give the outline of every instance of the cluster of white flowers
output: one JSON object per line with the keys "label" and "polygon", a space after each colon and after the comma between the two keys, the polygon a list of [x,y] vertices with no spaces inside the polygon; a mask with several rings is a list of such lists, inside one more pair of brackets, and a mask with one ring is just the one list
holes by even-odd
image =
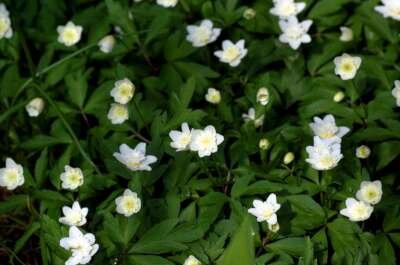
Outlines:
{"label": "cluster of white flowers", "polygon": [[107,117],[111,122],[113,124],[121,124],[125,122],[129,117],[129,113],[127,105],[130,102],[134,95],[136,87],[128,78],[124,78],[124,79],[116,81],[113,88],[110,93],[116,103],[112,103],[109,111]]}
{"label": "cluster of white flowers", "polygon": [[95,236],[90,233],[83,234],[76,226],[71,226],[69,230],[69,236],[61,239],[59,243],[61,247],[67,250],[71,251],[71,256],[65,263],[65,265],[69,265],[88,264],[93,256],[99,249],[99,245],[95,243]]}
{"label": "cluster of white flowers", "polygon": [[379,203],[382,197],[383,192],[382,191],[382,183],[378,180],[373,182],[369,181],[362,181],[359,189],[356,193],[356,198],[347,198],[345,202],[346,208],[340,210],[340,214],[341,214],[349,218],[350,221],[357,222],[367,220],[371,215],[373,211],[373,206]]}
{"label": "cluster of white flowers", "polygon": [[263,114],[258,117],[256,117],[256,112],[254,108],[250,108],[247,113],[242,114],[242,118],[243,118],[245,122],[254,122],[254,126],[257,128],[261,127],[263,125],[264,121],[264,114]]}
{"label": "cluster of white flowers", "polygon": [[2,3],[0,3],[0,40],[3,38],[11,38],[13,34],[13,31],[11,25],[11,21],[8,10],[7,10],[6,6]]}
{"label": "cluster of white flowers", "polygon": [[155,163],[158,159],[152,155],[146,155],[146,143],[141,142],[133,149],[128,146],[129,145],[123,144],[119,146],[119,152],[115,152],[113,155],[117,160],[123,164],[128,168],[133,171],[151,171],[152,169],[149,164]]}
{"label": "cluster of white flowers", "polygon": [[334,57],[335,70],[335,74],[341,76],[339,77],[343,80],[350,80],[354,78],[360,66],[362,61],[361,57],[352,56],[348,54],[344,53],[344,54],[335,58]]}
{"label": "cluster of white flowers", "polygon": [[254,208],[252,208],[248,209],[248,212],[253,215],[257,218],[257,222],[262,222],[266,221],[268,224],[269,229],[273,232],[277,232],[279,230],[279,226],[276,213],[280,208],[281,206],[278,202],[277,204],[277,199],[276,194],[272,193],[267,197],[266,201],[256,200],[253,201],[253,204]]}
{"label": "cluster of white flowers", "polygon": [[304,2],[297,3],[292,0],[273,0],[274,6],[270,9],[270,13],[280,18],[279,25],[282,33],[278,39],[283,43],[288,43],[291,48],[295,50],[299,48],[302,43],[311,43],[311,38],[308,33],[308,31],[312,24],[312,20],[306,20],[299,23],[297,16],[299,13],[305,9],[306,5]]}
{"label": "cluster of white flowers", "polygon": [[172,148],[176,149],[177,152],[187,150],[193,151],[198,153],[199,157],[209,156],[213,153],[218,152],[218,146],[223,142],[224,138],[222,135],[217,133],[213,125],[209,125],[202,129],[190,129],[187,123],[183,123],[181,126],[182,131],[174,130],[170,131],[169,135],[172,141],[170,145]]}
{"label": "cluster of white flowers", "polygon": [[314,122],[309,124],[310,127],[313,132],[314,136],[314,142],[313,146],[307,146],[306,150],[309,156],[306,162],[310,163],[313,168],[317,170],[329,170],[337,166],[339,162],[343,157],[341,150],[341,138],[351,130],[346,127],[341,126],[341,127],[336,126],[335,118],[329,114],[322,119],[318,117],[314,117]]}
{"label": "cluster of white flowers", "polygon": [[0,169],[0,187],[4,187],[8,189],[9,190],[13,190],[17,188],[19,186],[23,185],[25,180],[23,174],[23,168],[20,164],[16,164],[14,160],[10,158],[6,158],[6,162],[5,167]]}
{"label": "cluster of white flowers", "polygon": [[383,5],[375,7],[375,10],[380,13],[386,18],[387,17],[389,17],[395,20],[400,21],[400,1],[396,0],[381,0],[381,1]]}
{"label": "cluster of white flowers", "polygon": [[394,83],[394,87],[391,92],[396,101],[396,104],[399,108],[400,106],[400,81],[398,80],[397,79]]}

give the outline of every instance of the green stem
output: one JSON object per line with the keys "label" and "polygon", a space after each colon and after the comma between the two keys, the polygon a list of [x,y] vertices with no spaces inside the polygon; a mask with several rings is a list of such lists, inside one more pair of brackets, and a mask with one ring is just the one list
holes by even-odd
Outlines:
{"label": "green stem", "polygon": [[38,78],[51,70],[64,62],[69,60],[74,57],[95,46],[97,45],[97,43],[93,43],[74,52],[56,62],[41,70],[40,70],[34,74],[35,75],[27,79],[17,91],[12,100],[12,104],[13,106],[15,102],[19,96],[25,89],[28,86],[33,82],[35,78]]}
{"label": "green stem", "polygon": [[59,117],[69,133],[79,151],[83,157],[94,169],[98,175],[102,176],[102,174],[98,168],[81,146],[77,137],[69,124],[66,120],[63,113],[62,112],[57,105],[43,89],[38,85],[34,83],[33,85],[36,87],[39,92],[50,104],[56,111]]}

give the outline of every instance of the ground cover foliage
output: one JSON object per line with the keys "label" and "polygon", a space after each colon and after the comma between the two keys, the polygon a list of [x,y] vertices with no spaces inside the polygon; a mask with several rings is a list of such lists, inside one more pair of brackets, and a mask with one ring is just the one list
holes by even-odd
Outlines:
{"label": "ground cover foliage", "polygon": [[[382,2],[375,0],[304,0],[305,6],[297,15],[299,21],[312,20],[308,33],[311,39],[295,49],[281,40],[280,18],[269,11],[276,4],[268,0],[245,1],[233,0],[180,0],[175,6],[165,7],[162,3],[175,1],[86,0],[50,1],[44,0],[3,1],[11,18],[12,36],[5,35],[0,40],[0,140],[1,168],[9,157],[23,167],[24,184],[11,188],[2,187],[0,191],[0,264],[66,264],[74,247],[63,247],[60,241],[71,233],[69,225],[58,220],[65,215],[61,209],[78,201],[81,207],[88,207],[86,223],[78,228],[84,233],[93,233],[98,248],[89,258],[88,264],[187,265],[209,264],[223,265],[348,264],[398,264],[400,242],[400,196],[399,192],[400,114],[393,89],[395,80],[400,79],[399,52],[400,21],[383,15],[374,8]],[[337,125],[349,128],[349,132],[335,139],[343,158],[328,170],[316,170],[314,162],[306,161],[310,155],[305,148],[313,145],[314,132],[310,127],[314,117],[323,117],[331,113]],[[339,211],[346,208],[346,199],[355,198],[362,181],[381,181],[383,195],[369,216],[358,223]],[[211,124],[222,139],[208,155],[199,145],[191,144],[189,150],[178,151],[170,134],[172,130],[181,130],[182,123],[186,123],[200,135]],[[135,87],[132,98],[123,104],[129,118],[113,123],[109,111],[116,100],[110,94],[116,81],[128,78]],[[187,40],[188,25],[198,25],[207,18],[221,31],[216,39],[198,48]],[[274,193],[280,206],[275,227],[249,213],[254,201],[266,199]],[[115,158],[123,143],[133,148],[140,143],[146,143],[145,154],[157,158],[144,170],[138,170],[138,164]],[[247,52],[235,67],[223,62],[213,53],[221,49],[224,40],[231,40],[235,44],[242,39]],[[353,79],[345,80],[335,73],[335,58],[345,53],[360,57],[362,61]],[[71,45],[61,42],[57,27],[66,25],[69,20],[83,28],[79,41]],[[67,189],[61,176],[68,165],[82,170],[83,184]],[[136,193],[131,212],[123,214],[118,201],[126,189]],[[43,98],[38,117],[31,117],[25,108],[32,98]],[[113,35],[115,42],[106,42],[105,50],[99,50],[98,41],[107,35]],[[353,38],[343,41],[340,26],[352,29]],[[211,87],[219,91],[219,95],[205,97]],[[360,145],[369,146],[367,151],[355,154]],[[267,88],[266,96],[261,98],[258,89]]]}

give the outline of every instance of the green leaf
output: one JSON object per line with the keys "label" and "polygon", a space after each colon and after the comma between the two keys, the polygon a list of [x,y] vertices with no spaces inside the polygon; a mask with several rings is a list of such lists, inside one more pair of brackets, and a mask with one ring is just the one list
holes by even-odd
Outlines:
{"label": "green leaf", "polygon": [[81,108],[83,105],[86,95],[88,86],[87,81],[87,76],[92,71],[88,70],[84,73],[80,71],[66,75],[65,79],[66,85],[68,89],[68,93],[70,97],[72,102],[76,105]]}
{"label": "green leaf", "polygon": [[17,240],[15,244],[14,249],[15,254],[16,254],[21,251],[21,250],[30,238],[36,231],[40,229],[40,223],[36,222],[32,223],[26,228],[26,229],[23,235]]}
{"label": "green leaf", "polygon": [[48,150],[46,147],[41,153],[39,158],[36,162],[35,167],[35,178],[38,185],[40,187],[42,186],[46,178],[46,172],[48,169]]}
{"label": "green leaf", "polygon": [[255,262],[255,258],[253,240],[252,235],[251,237],[252,231],[251,224],[249,216],[246,216],[243,221],[240,227],[231,240],[228,246],[222,255],[217,261],[217,265],[253,265]]}
{"label": "green leaf", "polygon": [[130,263],[128,264],[147,265],[156,265],[154,264],[161,265],[173,265],[175,264],[166,259],[159,256],[147,255],[132,255],[134,256],[129,256],[129,258],[128,259]]}
{"label": "green leaf", "polygon": [[385,167],[390,163],[397,157],[400,155],[400,141],[388,141],[378,145],[376,152],[376,155],[378,159],[377,168],[377,170],[383,169]]}
{"label": "green leaf", "polygon": [[20,209],[27,206],[27,205],[29,201],[29,197],[26,195],[13,195],[9,197],[4,201],[0,202],[0,214],[5,214],[11,212],[15,213],[16,212]]}

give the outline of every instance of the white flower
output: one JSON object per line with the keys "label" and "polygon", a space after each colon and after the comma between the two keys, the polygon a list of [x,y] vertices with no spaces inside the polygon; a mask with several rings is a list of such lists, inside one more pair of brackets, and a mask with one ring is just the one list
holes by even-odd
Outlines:
{"label": "white flower", "polygon": [[93,256],[99,249],[99,245],[95,243],[95,236],[90,233],[83,234],[76,226],[71,226],[69,230],[69,236],[65,237],[60,240],[60,246],[65,249],[71,251],[71,255],[69,259],[65,262],[65,265],[69,265],[88,264]]}
{"label": "white flower", "polygon": [[58,42],[59,42],[67,46],[72,46],[79,42],[81,38],[81,34],[83,30],[82,26],[75,25],[73,22],[69,21],[65,26],[59,26],[57,27],[57,31],[59,35],[58,38]]}
{"label": "white flower", "polygon": [[338,103],[339,102],[340,102],[344,99],[345,95],[344,92],[340,91],[339,91],[336,93],[335,94],[333,98],[334,101]]}
{"label": "white flower", "polygon": [[107,115],[107,117],[111,122],[113,124],[121,124],[125,122],[129,118],[129,114],[127,106],[125,105],[120,104],[116,103],[112,103],[109,111]]}
{"label": "white flower", "polygon": [[306,151],[310,157],[306,159],[306,162],[310,163],[313,168],[317,170],[329,170],[337,166],[339,162],[343,157],[341,153],[341,148],[340,144],[337,140],[337,138],[329,139],[324,140],[317,136],[314,136],[314,146],[306,146]]}
{"label": "white flower", "polygon": [[356,198],[361,201],[374,205],[380,202],[383,193],[382,190],[382,186],[381,182],[378,180],[373,182],[369,181],[362,181],[360,185],[360,189],[358,190],[356,194]]}
{"label": "white flower", "polygon": [[186,27],[188,34],[186,37],[187,41],[189,41],[195,47],[201,47],[205,46],[210,43],[215,41],[221,33],[221,29],[217,28],[213,28],[213,22],[207,19],[203,20],[199,26],[195,25],[190,25]]}
{"label": "white flower", "polygon": [[108,35],[104,37],[98,42],[99,49],[104,53],[108,53],[112,52],[113,49],[116,41],[115,42],[115,37],[112,35]]}
{"label": "white flower", "polygon": [[205,96],[206,101],[210,102],[208,103],[216,104],[220,103],[221,99],[221,95],[220,91],[214,88],[208,88],[207,93]]}
{"label": "white flower", "polygon": [[11,20],[9,16],[9,13],[6,7],[3,3],[0,3],[0,39],[5,38],[11,38],[13,34],[13,31],[11,27]]}
{"label": "white flower", "polygon": [[343,55],[338,57],[334,58],[335,70],[335,74],[341,76],[339,77],[343,80],[349,80],[354,78],[361,64],[362,60],[360,57],[353,57],[348,54],[344,53]]}
{"label": "white flower", "polygon": [[256,16],[256,12],[255,10],[251,8],[247,8],[243,13],[243,17],[248,20],[252,19]]}
{"label": "white flower", "polygon": [[30,117],[38,117],[43,110],[44,106],[44,100],[41,98],[38,97],[33,99],[25,106],[25,108],[27,112]]}
{"label": "white flower", "polygon": [[76,189],[83,184],[84,180],[84,177],[82,172],[80,168],[73,168],[68,165],[66,165],[64,169],[66,170],[59,176],[62,182],[62,184],[61,185],[63,189],[75,190]]}
{"label": "white flower", "polygon": [[193,151],[198,152],[199,157],[209,156],[213,153],[217,152],[218,150],[218,145],[222,143],[224,139],[224,137],[216,132],[214,126],[210,125],[203,130],[196,129],[192,131],[192,139],[190,143],[190,150]]}
{"label": "white flower", "polygon": [[179,0],[157,0],[157,4],[164,7],[173,7],[177,5],[178,1]]}
{"label": "white flower", "polygon": [[268,89],[266,87],[262,87],[258,89],[256,99],[260,104],[264,106],[268,104],[269,102],[270,95]]}
{"label": "white flower", "polygon": [[64,217],[59,217],[59,222],[70,226],[81,226],[85,224],[86,224],[86,217],[88,213],[88,209],[87,207],[81,208],[79,202],[75,201],[72,206],[72,208],[66,206],[62,207],[62,211],[64,215]]}
{"label": "white flower", "polygon": [[284,164],[286,164],[286,165],[291,163],[291,161],[292,163],[295,157],[293,152],[289,152],[287,153],[286,153],[283,160]]}
{"label": "white flower", "polygon": [[342,137],[350,131],[350,129],[346,127],[342,126],[338,127],[336,124],[335,119],[332,114],[328,114],[322,119],[318,117],[314,117],[314,122],[309,124],[309,125],[315,136],[318,136],[323,139],[341,138]]}
{"label": "white flower", "polygon": [[118,161],[122,163],[132,171],[150,171],[153,169],[149,165],[157,161],[157,157],[150,155],[146,155],[146,143],[141,142],[132,150],[128,145],[124,144],[120,145],[119,149],[120,153],[116,152],[113,155]]}
{"label": "white flower", "polygon": [[305,2],[296,3],[292,0],[273,0],[274,6],[270,9],[270,13],[282,19],[287,19],[290,17],[296,16],[298,14],[302,11],[303,11],[306,6]]}
{"label": "white flower", "polygon": [[347,198],[345,202],[346,206],[347,207],[339,211],[341,212],[339,213],[349,218],[351,222],[352,221],[355,222],[367,220],[371,215],[373,211],[373,207],[367,203],[362,201],[357,201],[356,199],[352,198]]}
{"label": "white flower", "polygon": [[195,256],[191,255],[185,260],[183,265],[201,265],[201,263]]}
{"label": "white flower", "polygon": [[23,168],[21,165],[15,163],[13,159],[9,158],[6,158],[5,168],[1,168],[0,171],[0,186],[3,187],[7,188],[9,190],[13,190],[19,186],[23,185],[24,183]]}
{"label": "white flower", "polygon": [[396,20],[400,21],[400,1],[396,0],[381,0],[381,1],[383,5],[379,6],[377,6],[373,9],[376,9],[374,10],[380,13],[386,18],[386,17],[390,17]]}
{"label": "white flower", "polygon": [[172,141],[170,145],[171,147],[176,149],[177,152],[187,150],[189,147],[192,137],[192,131],[189,127],[187,123],[182,123],[181,127],[182,131],[180,131],[174,130],[170,131],[169,135]]}
{"label": "white flower", "polygon": [[268,228],[271,232],[276,233],[279,231],[280,227],[279,223],[275,223],[277,224],[268,224]]}
{"label": "white flower", "polygon": [[262,138],[261,140],[260,138],[259,144],[259,148],[262,150],[267,150],[269,147],[270,143],[268,139],[264,138]]}
{"label": "white flower", "polygon": [[348,42],[353,40],[353,32],[351,28],[345,27],[340,27],[341,32],[340,41],[344,42]]}
{"label": "white flower", "polygon": [[258,200],[254,200],[253,203],[254,208],[252,208],[248,209],[248,212],[253,215],[257,217],[257,222],[261,222],[265,221],[269,224],[273,225],[277,223],[277,217],[276,212],[280,209],[281,205],[277,203],[277,199],[275,194],[271,193],[265,201]]}
{"label": "white flower", "polygon": [[221,50],[214,52],[214,55],[218,57],[220,61],[224,63],[228,63],[231,67],[235,67],[239,65],[241,61],[246,55],[248,51],[245,47],[244,48],[245,42],[242,38],[242,40],[240,40],[235,44],[229,40],[227,40],[223,41],[222,46],[222,50]]}
{"label": "white flower", "polygon": [[117,213],[124,215],[126,217],[128,217],[139,212],[141,208],[141,201],[139,197],[138,199],[137,193],[130,191],[132,190],[126,189],[123,194],[123,195],[116,198],[115,200]]}
{"label": "white flower", "polygon": [[250,108],[247,113],[242,114],[242,118],[243,118],[245,122],[253,121],[254,122],[254,126],[257,128],[263,125],[264,121],[264,115],[262,115],[257,118],[256,118],[255,114],[255,110],[254,108]]}
{"label": "white flower", "polygon": [[128,78],[124,78],[124,79],[116,81],[113,88],[110,93],[110,94],[114,99],[115,102],[122,104],[127,104],[133,97],[135,90],[135,86]]}
{"label": "white flower", "polygon": [[369,157],[371,153],[371,151],[369,147],[365,145],[362,145],[357,148],[356,149],[356,157],[360,158],[361,159],[365,159]]}
{"label": "white flower", "polygon": [[312,24],[312,20],[306,20],[301,22],[300,23],[296,17],[290,17],[286,20],[279,20],[279,25],[283,33],[279,36],[279,40],[283,43],[288,43],[291,48],[296,50],[300,47],[301,43],[311,43],[311,37],[307,33]]}
{"label": "white flower", "polygon": [[397,79],[394,83],[395,86],[394,87],[391,92],[394,97],[395,97],[396,101],[396,104],[399,108],[400,106],[400,81],[398,80]]}

